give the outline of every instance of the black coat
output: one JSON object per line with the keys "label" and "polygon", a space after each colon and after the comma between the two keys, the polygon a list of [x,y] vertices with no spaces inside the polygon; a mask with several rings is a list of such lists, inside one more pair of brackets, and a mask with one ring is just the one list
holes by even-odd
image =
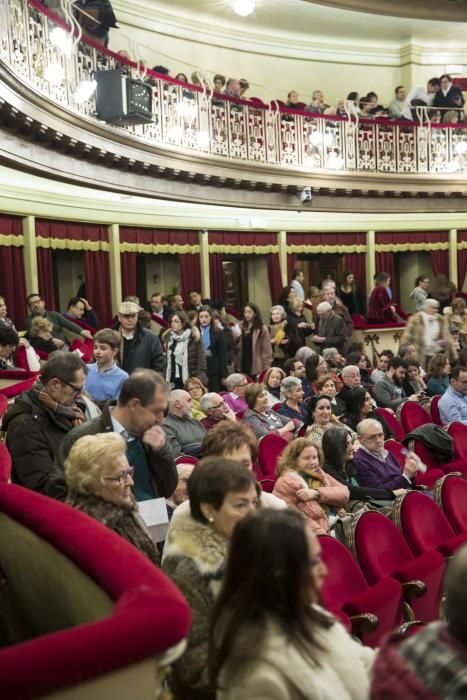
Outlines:
{"label": "black coat", "polygon": [[370,499],[379,500],[394,500],[394,494],[390,489],[380,488],[375,488],[355,486],[351,484],[350,480],[346,479],[342,472],[332,465],[325,463],[324,466],[324,471],[341,483],[346,485],[349,489],[350,495],[350,500],[366,500]]}
{"label": "black coat", "polygon": [[60,444],[71,428],[61,421],[57,420],[56,416],[37,399],[32,392],[28,391],[20,395],[6,413],[3,419],[2,426],[7,432],[6,444],[12,458],[12,471],[11,478],[12,482],[42,493],[47,493],[48,489],[50,474]]}
{"label": "black coat", "polygon": [[[155,370],[164,376],[164,358],[160,341],[158,337],[151,331],[144,328],[138,324],[135,330],[135,340],[128,353],[128,356],[123,358],[122,364],[119,352],[118,360],[120,367],[130,374],[136,369],[143,368]],[[120,327],[116,325],[116,329],[120,331]]]}
{"label": "black coat", "polygon": [[206,354],[208,385],[209,391],[215,392],[219,392],[223,390],[221,380],[227,377],[228,373],[227,368],[227,358],[225,338],[223,331],[211,327],[210,335],[211,343],[209,350]]}
{"label": "black coat", "polygon": [[[67,489],[65,477],[64,463],[74,443],[81,437],[87,435],[94,435],[113,431],[109,406],[116,405],[116,402],[109,402],[104,408],[100,416],[87,423],[74,428],[61,443],[54,463],[49,484],[48,495],[63,500],[67,497]],[[170,497],[178,484],[178,476],[171,453],[167,447],[159,451],[152,450],[149,446],[145,445],[146,455],[155,492],[157,497]]]}
{"label": "black coat", "polygon": [[[434,98],[433,107],[447,108],[458,109],[463,106],[465,102],[460,87],[454,86],[453,84],[445,96],[441,90],[436,93]],[[453,101],[457,98],[460,98],[457,104]]]}

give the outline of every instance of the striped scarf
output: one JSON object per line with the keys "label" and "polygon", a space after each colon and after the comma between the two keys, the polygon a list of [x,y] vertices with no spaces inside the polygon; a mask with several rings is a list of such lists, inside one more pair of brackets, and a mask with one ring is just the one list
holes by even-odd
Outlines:
{"label": "striped scarf", "polygon": [[71,406],[67,406],[58,403],[49,395],[40,381],[37,381],[31,390],[34,397],[55,415],[58,420],[71,428],[82,424],[86,421],[84,410],[76,403]]}

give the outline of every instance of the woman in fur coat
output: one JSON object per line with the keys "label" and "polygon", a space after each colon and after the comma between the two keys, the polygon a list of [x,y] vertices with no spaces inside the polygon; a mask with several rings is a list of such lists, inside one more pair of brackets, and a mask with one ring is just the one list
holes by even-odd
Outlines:
{"label": "woman in fur coat", "polygon": [[206,353],[202,342],[200,332],[196,326],[191,326],[188,316],[184,311],[178,311],[170,317],[170,329],[163,334],[162,339],[166,349],[166,379],[173,389],[182,389],[185,383],[189,377],[197,377],[207,387],[208,381],[206,372],[207,366]]}
{"label": "woman in fur coat", "polygon": [[188,491],[190,510],[172,518],[164,547],[162,568],[180,589],[189,603],[192,613],[192,625],[185,652],[179,660],[174,663],[171,689],[176,700],[215,700],[215,691],[210,685],[207,671],[209,627],[212,610],[221,585],[229,542],[236,523],[250,512],[258,507],[260,491],[253,474],[247,467],[236,461],[216,458],[206,458],[197,464],[188,482]]}

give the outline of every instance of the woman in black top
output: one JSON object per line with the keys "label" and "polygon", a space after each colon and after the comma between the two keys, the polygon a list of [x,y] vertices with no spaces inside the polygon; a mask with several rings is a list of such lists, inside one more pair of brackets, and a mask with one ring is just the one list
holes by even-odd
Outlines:
{"label": "woman in black top", "polygon": [[207,365],[208,385],[209,391],[218,393],[223,390],[222,382],[227,376],[227,360],[225,339],[221,323],[215,321],[212,310],[209,306],[203,305],[199,310],[197,324],[201,334],[201,341],[203,344],[206,356]]}
{"label": "woman in black top", "polygon": [[364,312],[362,298],[360,291],[356,286],[354,273],[350,270],[346,270],[343,275],[342,282],[336,287],[336,293],[347,308],[351,316],[358,313],[362,314]]}
{"label": "woman in black top", "polygon": [[322,441],[322,446],[324,457],[324,469],[327,473],[338,481],[348,486],[350,493],[350,500],[393,500],[405,490],[403,489],[397,489],[393,491],[389,489],[364,487],[359,486],[356,475],[353,459],[353,448],[352,439],[350,433],[341,428],[331,428],[324,433]]}
{"label": "woman in black top", "polygon": [[289,326],[295,326],[302,346],[306,344],[305,339],[314,331],[314,324],[309,324],[303,312],[304,306],[303,300],[295,299],[290,302],[287,312],[287,321]]}
{"label": "woman in black top", "polygon": [[394,435],[385,420],[374,411],[371,395],[364,387],[357,387],[350,390],[346,396],[346,410],[339,420],[348,426],[355,432],[357,432],[358,423],[367,418],[371,418],[381,423],[383,430],[385,440],[394,438]]}

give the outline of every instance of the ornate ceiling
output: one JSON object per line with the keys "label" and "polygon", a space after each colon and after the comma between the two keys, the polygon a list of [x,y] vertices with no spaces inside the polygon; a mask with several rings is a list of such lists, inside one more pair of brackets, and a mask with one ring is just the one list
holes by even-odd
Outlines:
{"label": "ornate ceiling", "polygon": [[411,17],[409,18],[467,22],[467,0],[411,0],[407,3],[407,0],[304,0],[305,2],[338,8],[398,17]]}

